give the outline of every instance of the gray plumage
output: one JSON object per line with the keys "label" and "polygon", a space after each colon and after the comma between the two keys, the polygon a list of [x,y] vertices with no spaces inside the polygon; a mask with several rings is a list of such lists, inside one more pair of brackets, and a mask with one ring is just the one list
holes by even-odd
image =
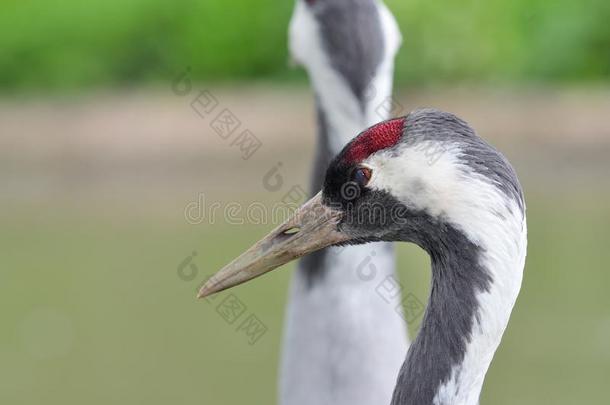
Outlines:
{"label": "gray plumage", "polygon": [[[462,363],[473,332],[473,325],[480,311],[477,295],[488,290],[494,281],[489,269],[482,265],[483,248],[468,238],[464,232],[441,216],[434,217],[423,211],[416,211],[400,202],[388,192],[361,187],[356,200],[346,199],[341,192],[341,185],[349,182],[352,169],[343,157],[350,147],[350,144],[333,161],[327,172],[324,188],[324,198],[327,204],[346,212],[338,229],[355,237],[349,244],[379,241],[401,241],[415,243],[424,249],[431,258],[432,276],[429,300],[420,331],[410,347],[405,361],[401,369],[391,405],[431,405],[441,386],[448,382],[455,367]],[[402,137],[396,145],[383,152],[396,157],[404,145],[416,149],[421,145],[443,145],[458,157],[467,176],[477,176],[495,187],[509,200],[513,199],[524,217],[524,203],[522,190],[514,170],[503,155],[477,135],[467,123],[452,114],[432,109],[421,109],[413,112],[404,118],[405,124]],[[401,208],[388,215],[389,206]],[[386,207],[385,211],[376,208]]]}
{"label": "gray plumage", "polygon": [[[383,58],[384,50],[384,40],[377,7],[373,0],[332,0],[330,1],[319,1],[313,8],[314,15],[319,22],[324,45],[332,66],[346,80],[355,96],[360,100],[361,106],[364,110],[365,95],[366,89],[370,82]],[[348,7],[343,3],[349,3]]]}
{"label": "gray plumage", "polygon": [[[502,190],[505,195],[517,202],[521,210],[524,209],[522,189],[516,174],[513,168],[503,154],[476,134],[473,128],[469,126],[466,122],[453,114],[430,108],[415,110],[405,117],[406,121],[404,132],[410,135],[403,137],[403,142],[416,144],[425,141],[436,141],[450,149],[454,144],[458,149],[459,157],[466,166],[486,179]],[[442,153],[442,149],[437,152]]]}
{"label": "gray plumage", "polygon": [[[310,195],[313,196],[322,188],[325,172],[333,157],[329,141],[328,123],[324,112],[319,106],[319,101],[317,101],[317,119],[318,133],[317,146],[311,178]],[[311,286],[323,276],[324,266],[324,261],[327,254],[327,249],[322,249],[302,258],[300,264],[299,269],[304,273],[304,277]]]}

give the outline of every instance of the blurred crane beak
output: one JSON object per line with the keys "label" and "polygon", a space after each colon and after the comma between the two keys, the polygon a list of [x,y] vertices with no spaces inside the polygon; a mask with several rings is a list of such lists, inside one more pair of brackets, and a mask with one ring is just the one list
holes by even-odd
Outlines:
{"label": "blurred crane beak", "polygon": [[288,220],[270,233],[233,261],[219,271],[203,285],[198,294],[198,299],[240,284],[257,277],[297,258],[326,247],[344,242],[351,238],[336,229],[343,213],[322,203],[322,193],[320,192],[306,203]]}

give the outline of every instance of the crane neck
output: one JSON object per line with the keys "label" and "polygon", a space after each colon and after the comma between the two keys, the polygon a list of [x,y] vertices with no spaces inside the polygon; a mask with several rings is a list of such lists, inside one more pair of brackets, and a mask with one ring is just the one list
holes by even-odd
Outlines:
{"label": "crane neck", "polygon": [[443,233],[417,242],[430,254],[432,273],[430,294],[426,311],[418,334],[411,346],[399,375],[391,405],[419,404],[474,405],[478,403],[485,376],[506,327],[520,287],[525,253],[524,239],[519,235],[513,239],[508,231],[505,238],[511,241],[512,250],[506,248],[507,244],[498,243],[493,244],[474,243],[458,229],[448,224],[443,224]]}
{"label": "crane neck", "polygon": [[342,76],[327,66],[319,72],[309,74],[314,84],[319,136],[318,148],[326,148],[331,155],[337,155],[349,141],[357,134],[366,128],[388,118],[392,112],[392,108],[397,105],[392,98],[392,64],[384,61],[379,67],[376,73],[370,80],[361,94],[355,94]]}

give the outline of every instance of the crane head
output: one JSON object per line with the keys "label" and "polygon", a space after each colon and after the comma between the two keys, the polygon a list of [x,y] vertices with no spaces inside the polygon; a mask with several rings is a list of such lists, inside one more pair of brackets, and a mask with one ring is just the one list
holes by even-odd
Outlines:
{"label": "crane head", "polygon": [[405,117],[384,121],[365,130],[344,147],[327,168],[323,189],[288,220],[219,272],[202,287],[199,296],[205,296],[247,281],[297,258],[329,246],[365,243],[375,241],[399,241],[414,242],[429,252],[432,257],[442,255],[442,250],[457,246],[455,237],[468,239],[473,245],[486,247],[499,241],[518,244],[524,230],[524,206],[521,188],[513,169],[502,155],[478,136],[465,122],[452,114],[430,109],[413,111]]}

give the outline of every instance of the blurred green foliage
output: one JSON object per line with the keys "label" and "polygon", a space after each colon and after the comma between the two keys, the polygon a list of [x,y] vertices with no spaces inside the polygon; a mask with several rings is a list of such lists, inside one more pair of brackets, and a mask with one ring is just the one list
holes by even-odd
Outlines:
{"label": "blurred green foliage", "polygon": [[[3,0],[0,4],[0,90],[45,89],[49,90],[111,85],[116,86],[163,80],[188,66],[192,69],[193,76],[201,80],[226,80],[294,76],[287,66],[286,30],[293,5],[293,1],[261,0],[255,2],[246,0],[177,0],[170,2],[159,0],[91,0],[87,2],[72,0],[45,1],[25,0]],[[606,0],[586,0],[578,2],[567,0],[509,0],[490,2],[480,0],[427,2],[410,0],[387,0],[388,4],[398,19],[405,41],[398,58],[397,79],[400,84],[441,83],[461,80],[512,81],[550,81],[554,82],[604,80],[610,78],[610,2]]]}

